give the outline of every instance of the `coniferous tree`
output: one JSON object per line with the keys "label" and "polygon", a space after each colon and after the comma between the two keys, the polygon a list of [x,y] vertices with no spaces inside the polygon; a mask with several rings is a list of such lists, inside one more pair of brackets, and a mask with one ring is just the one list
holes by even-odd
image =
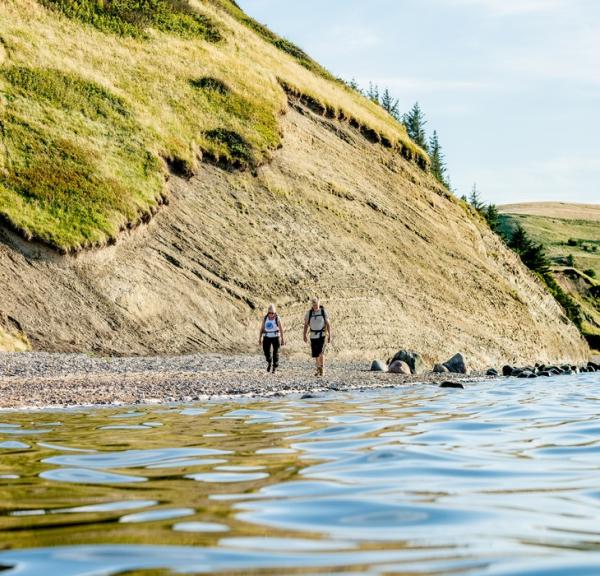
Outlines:
{"label": "coniferous tree", "polygon": [[414,142],[422,148],[427,151],[428,148],[425,129],[426,121],[419,105],[417,101],[408,113],[404,114],[403,121],[409,136]]}
{"label": "coniferous tree", "polygon": [[469,196],[469,202],[472,207],[479,212],[483,211],[484,204],[482,200],[478,189],[476,183],[474,183],[471,192]]}
{"label": "coniferous tree", "polygon": [[501,226],[500,215],[495,204],[490,203],[485,209],[484,216],[488,224],[493,231],[498,234],[501,234]]}
{"label": "coniferous tree", "polygon": [[446,177],[446,169],[444,157],[438,137],[437,132],[435,129],[429,141],[429,151],[431,163],[431,173],[437,180],[448,188],[449,188],[449,183]]}
{"label": "coniferous tree", "polygon": [[369,87],[367,92],[366,95],[368,99],[377,104],[380,104],[380,94],[378,85],[374,84],[371,82],[369,82]]}
{"label": "coniferous tree", "polygon": [[388,88],[385,88],[381,100],[380,104],[382,108],[388,112],[391,116],[398,120],[399,118],[399,100],[392,97],[392,96]]}
{"label": "coniferous tree", "polygon": [[358,83],[355,78],[352,78],[352,79],[348,84],[349,87],[353,90],[361,94],[362,94],[362,91]]}

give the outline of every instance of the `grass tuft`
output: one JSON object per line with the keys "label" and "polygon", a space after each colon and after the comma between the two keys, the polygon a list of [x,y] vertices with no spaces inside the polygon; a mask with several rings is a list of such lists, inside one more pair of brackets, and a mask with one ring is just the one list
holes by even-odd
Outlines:
{"label": "grass tuft", "polygon": [[229,165],[236,168],[247,168],[255,164],[255,160],[252,153],[250,145],[242,136],[235,132],[227,129],[220,128],[205,132],[205,136],[216,145],[209,153],[218,163]]}
{"label": "grass tuft", "polygon": [[103,32],[139,38],[147,38],[147,29],[151,28],[189,38],[199,37],[211,42],[221,41],[222,36],[217,26],[209,17],[194,10],[186,0],[38,0],[42,5],[61,12],[66,16],[90,24]]}
{"label": "grass tuft", "polygon": [[190,80],[190,84],[195,88],[211,92],[215,92],[223,96],[228,95],[231,91],[229,87],[223,81],[213,77],[202,77],[202,78]]}

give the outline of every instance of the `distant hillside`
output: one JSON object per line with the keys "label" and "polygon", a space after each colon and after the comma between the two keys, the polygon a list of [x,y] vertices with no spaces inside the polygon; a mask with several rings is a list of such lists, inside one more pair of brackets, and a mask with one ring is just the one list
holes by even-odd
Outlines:
{"label": "distant hillside", "polygon": [[428,362],[444,360],[457,351],[465,353],[474,367],[510,362],[584,360],[590,350],[544,287],[471,210],[430,176],[428,155],[409,139],[402,124],[330,74],[297,47],[248,17],[231,0],[160,0],[111,2],[52,0],[3,0],[0,4],[0,288],[0,328],[3,341],[49,351],[90,351],[103,354],[136,354],[256,351],[258,326],[268,302],[275,302],[289,331],[287,354],[307,354],[300,330],[310,295],[321,295],[334,323],[333,355],[342,358],[386,357],[401,347],[419,350]]}
{"label": "distant hillside", "polygon": [[559,203],[550,202],[503,205],[498,207],[501,213],[505,230],[519,222],[533,239],[544,246],[553,266],[553,274],[561,286],[581,305],[585,320],[583,329],[589,340],[597,349],[600,345],[600,205]]}

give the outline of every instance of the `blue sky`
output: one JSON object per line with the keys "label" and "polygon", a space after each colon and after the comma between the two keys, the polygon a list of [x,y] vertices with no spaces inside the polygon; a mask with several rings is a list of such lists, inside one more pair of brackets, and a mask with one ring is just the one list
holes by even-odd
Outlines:
{"label": "blue sky", "polygon": [[459,194],[468,193],[475,181],[484,199],[497,203],[550,200],[600,203],[600,0],[237,0],[241,7],[250,15],[299,45],[335,75],[348,80],[354,78],[364,87],[371,81],[390,88],[405,111],[417,100],[427,116],[429,131],[437,129],[445,153],[452,184]]}

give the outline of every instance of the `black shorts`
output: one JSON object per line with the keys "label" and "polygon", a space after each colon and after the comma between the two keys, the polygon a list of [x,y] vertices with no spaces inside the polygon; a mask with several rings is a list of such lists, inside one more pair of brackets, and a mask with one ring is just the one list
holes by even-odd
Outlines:
{"label": "black shorts", "polygon": [[311,338],[310,340],[312,356],[313,358],[317,358],[324,352],[325,344],[325,337],[323,336],[318,338]]}

